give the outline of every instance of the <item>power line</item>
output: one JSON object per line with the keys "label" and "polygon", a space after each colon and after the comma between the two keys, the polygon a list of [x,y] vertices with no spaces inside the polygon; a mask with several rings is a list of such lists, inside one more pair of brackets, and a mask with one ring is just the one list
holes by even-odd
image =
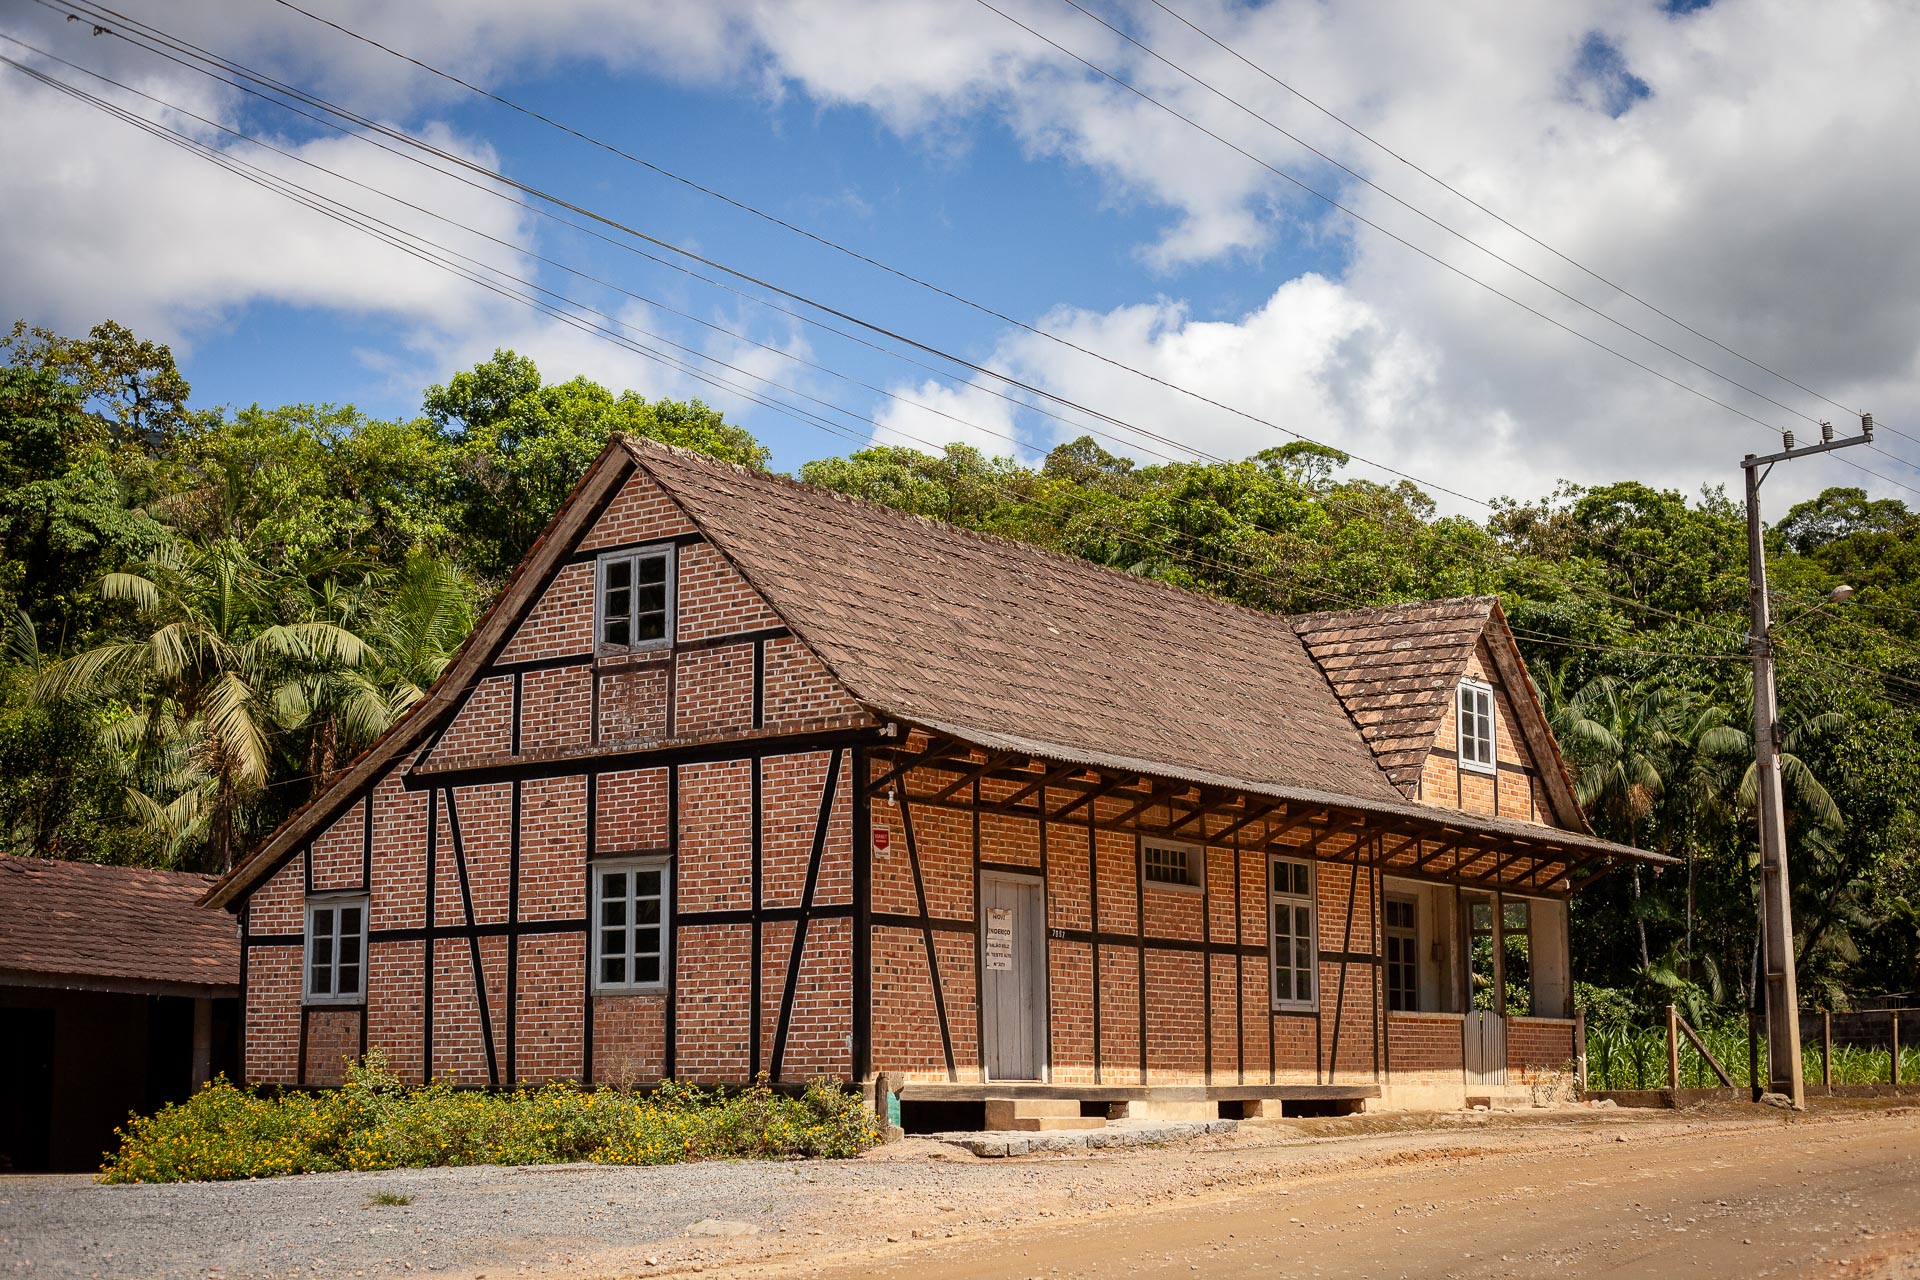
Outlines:
{"label": "power line", "polygon": [[[1578,591],[1601,598],[1606,599],[1621,605],[1657,616],[1661,616],[1680,623],[1690,626],[1701,627],[1722,632],[1729,635],[1739,634],[1735,629],[1718,625],[1699,619],[1688,617],[1641,601],[1626,597],[1578,582],[1572,582],[1562,579],[1553,579],[1556,585],[1563,589]],[[1498,568],[1508,572],[1519,571],[1541,572],[1539,566],[1527,564],[1508,557],[1506,563],[1502,564],[1495,560],[1490,558],[1485,548],[1477,547],[1471,547],[1464,544],[1458,544],[1457,549],[1463,552],[1469,556],[1482,562],[1490,567]],[[1130,424],[1118,419],[1115,419],[1103,414],[1096,414],[1105,420],[1112,422],[1126,430],[1135,431],[1140,430]],[[302,95],[305,100],[311,101],[324,110],[340,110],[330,105],[316,99],[306,98]],[[593,217],[610,225],[618,226],[620,225],[591,212],[586,210],[580,210],[587,216]],[[778,410],[789,416],[794,416],[791,406],[784,406]],[[481,167],[467,163],[466,167],[473,169],[477,169],[482,172],[492,174],[491,170],[485,170]],[[723,267],[719,264],[714,264],[716,268],[731,272],[732,269]],[[844,413],[849,412],[836,407],[836,411]],[[343,111],[340,111],[344,118],[350,114]],[[938,354],[945,354],[943,353],[937,353],[937,349],[927,348],[922,348],[934,351]],[[766,403],[761,400],[754,400],[753,403]],[[566,317],[570,323],[573,322],[572,317]],[[436,168],[435,172],[445,172]],[[1328,504],[1335,506],[1338,502]],[[871,419],[863,419],[871,423]],[[148,46],[141,45],[142,49]],[[459,175],[446,175],[457,177]],[[747,376],[759,376],[750,374]],[[849,415],[858,417],[861,415]],[[404,135],[396,135],[399,136],[404,138]],[[483,187],[481,189],[491,189]],[[728,367],[735,368],[733,365]],[[856,323],[865,323],[856,321]],[[957,363],[966,363],[957,361]],[[731,386],[734,384],[726,384]],[[741,274],[736,272],[736,275]],[[50,5],[47,7],[54,7]],[[653,241],[655,243],[661,242]],[[465,181],[465,179],[459,179]]]}
{"label": "power line", "polygon": [[[990,0],[976,2],[1086,68],[1186,124],[1285,181],[1432,262],[1575,337],[1671,385],[1779,435],[1782,430],[1768,422],[1637,359],[1557,319],[1416,244],[1259,157],[1193,118],[1077,53],[995,6]],[[1843,457],[1833,459],[1920,496],[1920,488],[1911,487]]]}
{"label": "power line", "polygon": [[[1531,233],[1323,105],[1160,0],[1149,0],[1153,5],[1264,78],[1381,151],[1560,260],[1680,328],[1749,365],[1856,418],[1860,412],[1723,343],[1623,285],[1589,267]],[[1889,432],[1920,444],[1920,439],[1887,426]]]}
{"label": "power line", "polygon": [[[1168,380],[1133,367],[1095,350],[980,303],[919,276],[895,267],[808,229],[717,190],[609,142],[435,66],[289,0],[274,0],[283,7],[348,37],[408,63],[408,64],[700,193],[965,307],[1255,423],[1295,435],[1285,428]],[[1678,387],[1771,430],[1772,425],[1593,339],[1426,251],[1324,194],[1277,169],[983,1],[983,5],[1061,52],[1166,111],[1170,112],[1340,211],[1540,318]],[[1815,424],[1818,420],[1755,389],[1731,379],[1647,335],[1620,322],[1416,208],[1392,193],[1378,190],[1450,233],[1566,298],[1570,301],[1706,372]],[[1364,182],[1372,183],[1363,176],[1283,130],[1279,131]],[[1920,491],[1853,463],[1848,463],[1886,482],[1920,495]],[[1483,506],[1482,500],[1431,483],[1435,490]],[[1353,455],[1359,462],[1396,474],[1402,474],[1361,455]],[[1081,10],[1131,41],[1132,38],[1084,9]],[[1263,117],[1255,116],[1277,130],[1279,126]],[[1234,101],[1208,84],[1206,88],[1225,98]],[[1074,0],[1065,0],[1076,8],[1081,8]]]}

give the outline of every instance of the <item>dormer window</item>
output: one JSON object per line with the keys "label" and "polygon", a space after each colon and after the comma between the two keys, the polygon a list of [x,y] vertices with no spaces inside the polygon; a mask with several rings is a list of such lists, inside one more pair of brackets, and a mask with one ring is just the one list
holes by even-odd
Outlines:
{"label": "dormer window", "polygon": [[597,568],[596,613],[596,653],[615,654],[669,646],[672,640],[674,617],[674,560],[672,546],[643,551],[618,553],[600,557]]}
{"label": "dormer window", "polygon": [[1493,773],[1497,765],[1493,691],[1489,684],[1468,680],[1459,684],[1457,696],[1458,762],[1464,769]]}

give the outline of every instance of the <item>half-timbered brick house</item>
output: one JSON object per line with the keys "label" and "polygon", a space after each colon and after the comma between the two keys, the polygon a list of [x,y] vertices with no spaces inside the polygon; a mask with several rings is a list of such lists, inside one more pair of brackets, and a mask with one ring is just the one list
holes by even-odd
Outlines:
{"label": "half-timbered brick house", "polygon": [[403,1075],[472,1084],[842,1078],[895,1081],[908,1108],[1010,1097],[1238,1113],[1266,1104],[1453,1104],[1572,1059],[1568,896],[1608,868],[1661,858],[1593,837],[1496,602],[1471,598],[1285,619],[644,441],[619,439],[596,461],[439,683],[408,716],[209,893],[208,903],[237,912],[243,941],[245,1075],[252,1081],[321,1086],[341,1079],[343,1058],[379,1045]]}

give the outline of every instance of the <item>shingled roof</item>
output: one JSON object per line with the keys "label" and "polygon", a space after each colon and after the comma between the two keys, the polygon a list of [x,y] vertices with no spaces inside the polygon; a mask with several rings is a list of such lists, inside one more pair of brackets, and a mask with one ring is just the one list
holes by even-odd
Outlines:
{"label": "shingled roof", "polygon": [[1405,796],[1416,797],[1423,767],[1475,649],[1484,638],[1501,682],[1512,692],[1518,733],[1526,740],[1561,825],[1577,832],[1590,830],[1574,797],[1571,779],[1556,741],[1531,693],[1530,680],[1496,597],[1475,596],[1299,615],[1291,622],[1375,755],[1382,771]]}
{"label": "shingled roof", "polygon": [[[1539,839],[1542,827],[1411,802],[1394,780],[1406,766],[1397,756],[1388,768],[1291,621],[1007,539],[983,535],[681,449],[625,436],[616,439],[582,478],[434,687],[393,727],[207,893],[206,904],[228,907],[398,759],[447,721],[535,603],[550,577],[636,469],[654,478],[855,697],[876,714],[996,749],[1411,818],[1429,818],[1522,840]],[[1664,858],[1587,838],[1568,843],[1656,862]],[[1570,798],[1560,820],[1574,833],[1587,830]],[[1436,617],[1436,638],[1465,632],[1471,609],[1453,627]],[[1535,755],[1559,761],[1549,736]]]}
{"label": "shingled roof", "polygon": [[1276,787],[1313,788],[1363,799],[1398,800],[1288,620],[1014,541],[975,533],[787,479],[751,473],[691,452],[629,440],[635,461],[669,492],[860,702],[881,715],[976,739],[986,735],[1052,747],[1055,757],[1152,762],[1173,776],[1224,776]]}
{"label": "shingled roof", "polygon": [[1386,775],[1406,794],[1411,796],[1457,686],[1496,603],[1493,597],[1463,597],[1376,608],[1362,608],[1295,616],[1292,624],[1357,725]]}
{"label": "shingled roof", "polygon": [[213,876],[0,855],[0,982],[99,990],[150,991],[193,987],[201,994],[238,994],[240,946],[232,919],[196,904],[214,882]]}

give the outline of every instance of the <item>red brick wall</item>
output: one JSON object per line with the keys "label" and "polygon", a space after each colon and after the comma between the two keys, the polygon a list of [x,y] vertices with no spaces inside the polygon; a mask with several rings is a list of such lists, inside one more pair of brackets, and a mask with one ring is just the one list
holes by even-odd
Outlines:
{"label": "red brick wall", "polygon": [[1569,1066],[1574,1059],[1573,1026],[1572,1020],[1521,1018],[1508,1018],[1507,1029],[1507,1056],[1509,1069],[1531,1068],[1558,1069]]}
{"label": "red brick wall", "polygon": [[[1137,1083],[1142,1072],[1140,912],[1150,938],[1178,944],[1145,946],[1146,1075],[1154,1084],[1212,1081],[1286,1082],[1373,1081],[1378,1050],[1371,962],[1347,964],[1343,996],[1337,959],[1322,964],[1319,1013],[1274,1013],[1269,1010],[1267,961],[1263,954],[1235,955],[1231,947],[1266,945],[1267,875],[1263,856],[1243,851],[1239,858],[1239,911],[1236,917],[1235,851],[1231,844],[1206,846],[1206,893],[1138,883],[1137,839],[1124,831],[1096,831],[1098,928],[1098,1064],[1095,1060],[1094,888],[1089,881],[1088,826],[1070,820],[1048,824],[1046,847],[1049,999],[1052,1080],[1105,1083]],[[932,984],[918,930],[888,926],[875,950],[874,1067],[932,1081],[947,1078],[938,1026],[931,1026]],[[912,806],[913,845],[932,918],[972,924],[975,821],[968,811],[922,803]],[[982,1066],[973,993],[974,933],[938,932],[941,981],[959,1080],[978,1080]],[[1323,953],[1373,954],[1373,902],[1367,873],[1359,875],[1350,932],[1346,916],[1353,876],[1344,865],[1319,864],[1319,943]],[[888,832],[889,849],[873,863],[874,911],[916,917],[918,909],[901,808],[881,798],[874,806],[873,827]],[[982,862],[1039,869],[1039,826],[1031,819],[982,812],[979,823]],[[953,772],[921,768],[902,784],[914,796],[937,795],[955,778]],[[993,780],[982,784],[982,800],[1004,799],[1023,784]],[[1131,798],[1099,800],[1099,818],[1110,821],[1133,806]],[[1267,838],[1258,823],[1242,836],[1249,846]],[[1149,809],[1146,818],[1165,822],[1165,811]],[[1200,948],[1209,943],[1221,949],[1208,960]],[[951,798],[956,805],[970,800],[969,788]],[[1206,828],[1221,831],[1227,819],[1213,818]],[[924,745],[910,738],[906,752]]]}
{"label": "red brick wall", "polygon": [[[500,662],[550,664],[518,673],[502,672],[479,680],[426,759],[416,784],[436,770],[512,766],[516,708],[522,760],[581,756],[580,771],[519,782],[518,878],[514,880],[514,782],[460,783],[438,794],[429,869],[428,792],[405,787],[408,758],[374,788],[367,1008],[306,1013],[308,1080],[334,1081],[342,1052],[358,1052],[363,1015],[368,1045],[381,1047],[408,1079],[435,1074],[465,1084],[582,1077],[600,1082],[647,1081],[670,1069],[685,1079],[742,1081],[771,1066],[791,959],[797,964],[781,1074],[790,1080],[851,1071],[853,835],[852,755],[843,758],[820,858],[812,904],[836,914],[809,921],[803,954],[793,958],[793,920],[762,922],[758,1061],[752,1057],[753,932],[750,923],[695,923],[695,913],[752,909],[753,770],[763,784],[761,907],[788,910],[802,904],[831,752],[815,749],[678,766],[678,826],[670,821],[667,767],[612,768],[596,777],[592,847],[597,857],[675,851],[678,909],[690,919],[674,939],[672,995],[587,995],[587,767],[594,749],[753,735],[755,642],[725,637],[780,628],[781,620],[714,547],[693,539],[677,547],[677,641],[701,645],[663,656],[593,660],[593,564],[562,566],[506,643]],[[296,1083],[302,1046],[300,976],[305,851],[275,871],[252,895],[248,982],[247,1075],[257,1081]],[[763,639],[760,732],[794,737],[871,721],[798,640]],[[579,545],[585,551],[696,532],[683,513],[644,476],[635,476]],[[355,800],[312,839],[314,885],[328,890],[363,887],[365,800]],[[971,1003],[969,957],[956,951],[949,968]],[[450,932],[429,946],[418,936],[431,908],[434,926]],[[477,977],[468,921],[483,929]],[[452,836],[457,811],[468,893]],[[535,929],[508,940],[514,922]]]}
{"label": "red brick wall", "polygon": [[1394,1072],[1453,1069],[1464,1071],[1464,1056],[1462,1018],[1458,1015],[1415,1014],[1392,1012],[1388,1018],[1391,1065]]}

